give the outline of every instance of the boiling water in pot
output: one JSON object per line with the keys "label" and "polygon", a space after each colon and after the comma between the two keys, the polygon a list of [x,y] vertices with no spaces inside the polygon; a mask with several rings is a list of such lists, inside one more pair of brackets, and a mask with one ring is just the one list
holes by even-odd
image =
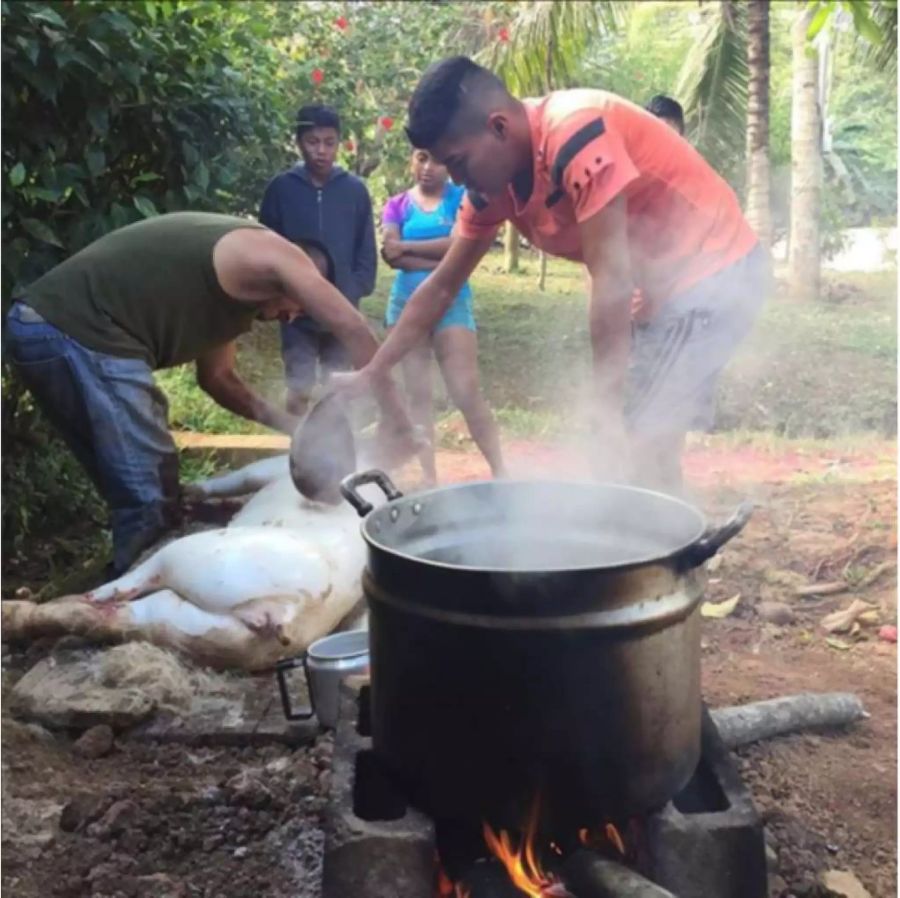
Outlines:
{"label": "boiling water in pot", "polygon": [[695,509],[669,497],[626,487],[570,483],[494,481],[435,490],[411,501],[404,499],[397,507],[377,509],[365,527],[378,545],[425,562],[500,572],[590,569],[645,563],[665,558],[699,538],[705,522]]}
{"label": "boiling water in pot", "polygon": [[614,566],[665,554],[665,548],[658,540],[647,536],[618,534],[607,532],[536,533],[533,529],[519,530],[476,529],[470,532],[446,534],[441,537],[412,542],[405,551],[420,559],[455,566],[520,571]]}

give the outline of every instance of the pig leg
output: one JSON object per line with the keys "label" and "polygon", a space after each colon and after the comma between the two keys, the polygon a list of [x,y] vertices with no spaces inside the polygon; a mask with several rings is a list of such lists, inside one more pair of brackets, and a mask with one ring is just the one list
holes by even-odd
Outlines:
{"label": "pig leg", "polygon": [[188,499],[207,499],[240,496],[257,491],[274,480],[288,473],[287,456],[278,456],[257,461],[231,472],[194,483],[185,485],[184,492]]}
{"label": "pig leg", "polygon": [[120,577],[84,594],[83,599],[90,603],[115,602],[127,601],[158,588],[162,585],[162,573],[163,557],[166,547],[163,548],[137,567]]}

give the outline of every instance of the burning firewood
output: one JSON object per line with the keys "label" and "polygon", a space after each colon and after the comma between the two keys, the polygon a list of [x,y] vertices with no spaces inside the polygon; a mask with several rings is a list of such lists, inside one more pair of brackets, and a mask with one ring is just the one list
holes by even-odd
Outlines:
{"label": "burning firewood", "polygon": [[671,892],[658,886],[624,865],[601,857],[588,850],[580,850],[573,853],[566,861],[561,870],[561,878],[568,891],[579,898],[676,898]]}

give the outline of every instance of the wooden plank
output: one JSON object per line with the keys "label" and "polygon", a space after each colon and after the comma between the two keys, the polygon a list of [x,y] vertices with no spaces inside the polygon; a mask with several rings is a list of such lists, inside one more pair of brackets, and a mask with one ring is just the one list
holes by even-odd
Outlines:
{"label": "wooden plank", "polygon": [[290,447],[290,437],[283,434],[215,434],[177,431],[172,431],[171,434],[178,448],[188,450],[261,451],[287,452]]}

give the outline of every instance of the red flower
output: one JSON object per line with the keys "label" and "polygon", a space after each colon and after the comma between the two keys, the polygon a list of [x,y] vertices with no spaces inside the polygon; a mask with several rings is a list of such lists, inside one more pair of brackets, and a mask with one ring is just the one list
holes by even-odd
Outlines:
{"label": "red flower", "polygon": [[349,24],[348,20],[343,16],[339,16],[334,22],[335,26],[342,31],[346,30],[348,28]]}
{"label": "red flower", "polygon": [[311,77],[313,82],[317,85],[321,84],[324,79],[324,73],[321,69],[317,68],[313,70]]}
{"label": "red flower", "polygon": [[353,152],[355,147],[353,140],[347,140],[344,145],[345,149],[349,152]]}
{"label": "red flower", "polygon": [[394,121],[392,117],[385,116],[380,119],[380,123],[385,130],[389,130],[392,128]]}
{"label": "red flower", "polygon": [[498,37],[501,42],[509,42],[509,33],[508,28],[504,26],[499,29],[498,33]]}

